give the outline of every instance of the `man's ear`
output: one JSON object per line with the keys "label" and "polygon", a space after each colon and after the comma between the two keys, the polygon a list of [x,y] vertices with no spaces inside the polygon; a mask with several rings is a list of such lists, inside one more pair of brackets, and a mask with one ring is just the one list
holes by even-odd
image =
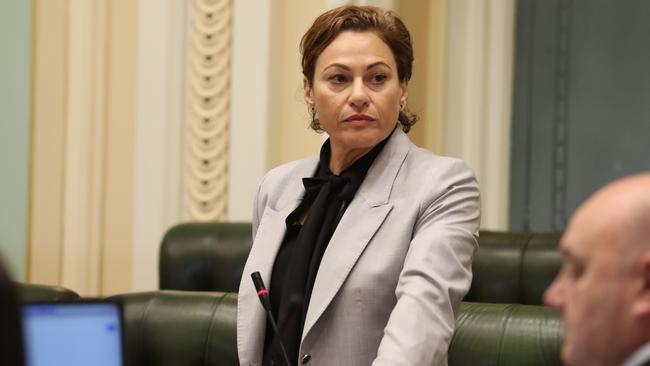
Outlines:
{"label": "man's ear", "polygon": [[303,76],[304,99],[310,109],[314,107],[313,95],[313,91],[312,86],[311,86],[309,81],[306,76]]}
{"label": "man's ear", "polygon": [[650,321],[650,251],[646,251],[639,259],[639,263],[641,267],[642,287],[633,307],[633,314],[636,319]]}

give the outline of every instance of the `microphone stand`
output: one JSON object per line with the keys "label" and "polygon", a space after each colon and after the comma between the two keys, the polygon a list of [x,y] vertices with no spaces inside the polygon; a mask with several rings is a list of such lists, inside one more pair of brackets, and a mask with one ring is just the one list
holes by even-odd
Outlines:
{"label": "microphone stand", "polygon": [[269,294],[269,291],[266,289],[262,279],[260,273],[256,271],[251,274],[252,279],[257,292],[257,295],[260,301],[266,312],[271,324],[274,333],[278,340],[283,358],[287,366],[291,366],[292,365],[290,361],[285,348],[281,337],[279,331],[276,321],[271,310],[271,306]]}

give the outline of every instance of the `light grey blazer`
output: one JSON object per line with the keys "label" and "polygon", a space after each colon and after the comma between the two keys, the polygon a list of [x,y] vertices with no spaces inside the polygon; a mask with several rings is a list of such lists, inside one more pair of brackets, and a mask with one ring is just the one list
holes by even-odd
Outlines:
{"label": "light grey blazer", "polygon": [[[455,324],[455,312],[469,288],[472,276],[471,264],[477,245],[480,209],[478,184],[470,168],[461,160],[437,156],[412,144],[407,135],[398,128],[378,156],[339,223],[323,256],[315,282],[303,330],[299,359],[310,355],[309,365],[446,365],[448,348]],[[268,288],[273,264],[286,230],[285,219],[298,205],[304,193],[302,178],[312,176],[317,169],[318,156],[276,167],[263,178],[256,196],[253,215],[253,230],[254,242],[245,267],[238,298],[237,331],[238,352],[241,365],[260,365],[263,354],[266,318],[249,275],[259,270]]]}

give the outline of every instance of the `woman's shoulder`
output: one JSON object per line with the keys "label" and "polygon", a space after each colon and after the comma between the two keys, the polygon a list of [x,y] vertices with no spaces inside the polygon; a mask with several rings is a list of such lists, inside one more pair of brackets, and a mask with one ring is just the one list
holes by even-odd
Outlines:
{"label": "woman's shoulder", "polygon": [[313,175],[318,163],[318,156],[315,155],[304,159],[297,160],[282,164],[271,169],[265,174],[260,184],[260,190],[268,192],[288,187],[291,183]]}
{"label": "woman's shoulder", "polygon": [[306,158],[285,163],[275,167],[268,171],[265,175],[265,180],[272,180],[283,179],[294,176],[294,175],[309,174],[313,173],[313,170],[316,169],[318,162],[318,156],[314,155]]}
{"label": "woman's shoulder", "polygon": [[461,202],[469,207],[469,211],[473,216],[475,212],[480,212],[480,188],[474,172],[468,163],[461,159],[454,157],[437,155],[427,150],[413,146],[410,150],[398,179],[400,190],[394,192],[394,200],[407,199],[417,201],[421,212],[439,207],[443,205],[450,207]]}
{"label": "woman's shoulder", "polygon": [[407,176],[409,181],[421,182],[425,178],[433,179],[451,175],[469,176],[474,177],[474,173],[470,167],[465,161],[453,157],[438,155],[426,149],[419,147],[413,143],[407,134],[397,129],[391,138],[387,147],[387,153],[392,156],[382,160],[385,164],[389,164],[397,158],[400,162],[400,166],[398,174],[403,178]]}
{"label": "woman's shoulder", "polygon": [[459,158],[448,156],[438,155],[428,150],[413,145],[408,154],[405,163],[407,170],[411,170],[420,172],[420,174],[440,176],[457,175],[474,177],[475,173],[467,162]]}

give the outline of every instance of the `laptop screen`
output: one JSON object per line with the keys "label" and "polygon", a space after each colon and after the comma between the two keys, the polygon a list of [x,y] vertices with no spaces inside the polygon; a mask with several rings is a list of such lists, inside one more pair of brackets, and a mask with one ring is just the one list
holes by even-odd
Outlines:
{"label": "laptop screen", "polygon": [[22,322],[26,361],[26,366],[56,366],[60,365],[75,366],[122,366],[123,359],[122,348],[121,309],[118,304],[105,302],[80,302],[72,303],[29,304],[22,305]]}

